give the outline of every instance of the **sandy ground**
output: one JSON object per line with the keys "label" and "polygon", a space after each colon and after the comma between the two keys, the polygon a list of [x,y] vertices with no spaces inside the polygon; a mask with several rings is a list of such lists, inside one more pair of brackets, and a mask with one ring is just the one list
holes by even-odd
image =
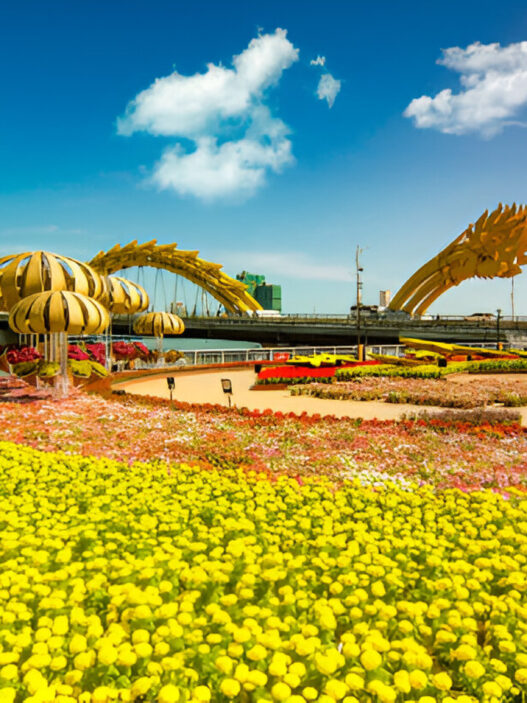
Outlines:
{"label": "sandy ground", "polygon": [[[398,419],[404,414],[423,410],[423,406],[390,404],[374,401],[356,402],[314,398],[302,396],[291,396],[287,390],[266,390],[250,391],[250,387],[255,382],[256,374],[251,370],[231,370],[178,373],[175,377],[174,399],[187,402],[200,403],[229,404],[226,395],[222,392],[221,378],[231,378],[233,391],[232,402],[238,406],[262,410],[269,408],[275,411],[328,415],[334,415],[338,417],[360,417],[364,419]],[[117,384],[115,388],[123,389],[132,394],[151,395],[166,398],[170,397],[165,376],[145,380],[143,379]]]}
{"label": "sandy ground", "polygon": [[[399,405],[375,401],[344,401],[297,396],[291,396],[287,390],[249,390],[257,378],[253,370],[237,369],[202,371],[196,369],[178,373],[175,377],[174,399],[186,402],[219,404],[228,405],[227,396],[222,392],[221,378],[230,378],[233,387],[232,404],[258,410],[271,409],[275,411],[328,415],[347,417],[388,420],[400,418],[404,414],[423,411],[432,412],[443,410],[429,406]],[[166,398],[170,397],[165,376],[156,376],[155,378],[124,382],[115,386],[131,394],[150,395]],[[446,377],[449,383],[473,383],[482,378],[463,374]],[[517,408],[522,415],[522,425],[527,425],[527,407]],[[503,377],[518,380],[518,374],[507,375]],[[526,382],[527,378],[522,378],[522,382]]]}

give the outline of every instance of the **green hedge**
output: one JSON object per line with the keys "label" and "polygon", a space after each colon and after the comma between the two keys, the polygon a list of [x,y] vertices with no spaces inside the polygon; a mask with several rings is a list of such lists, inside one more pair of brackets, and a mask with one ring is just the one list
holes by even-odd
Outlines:
{"label": "green hedge", "polygon": [[364,377],[380,376],[389,377],[414,378],[429,379],[440,378],[455,373],[523,373],[527,372],[527,359],[518,360],[497,360],[454,362],[449,363],[447,367],[439,367],[432,364],[413,367],[407,367],[383,364],[376,366],[357,367],[337,370],[335,376],[336,381],[346,381]]}
{"label": "green hedge", "polygon": [[517,360],[508,360],[484,361],[474,362],[474,363],[469,370],[469,373],[477,374],[478,373],[527,373],[527,359],[519,359]]}
{"label": "green hedge", "polygon": [[337,370],[335,376],[336,381],[345,381],[352,380],[363,377],[378,377],[382,376],[387,377],[420,378],[441,378],[446,370],[446,368],[442,368],[435,365],[425,365],[413,367],[407,367],[392,365],[383,364],[376,366],[369,366],[355,367]]}
{"label": "green hedge", "polygon": [[255,385],[270,385],[281,384],[294,385],[298,384],[321,383],[330,384],[334,382],[334,377],[298,377],[273,377],[261,379],[257,379]]}

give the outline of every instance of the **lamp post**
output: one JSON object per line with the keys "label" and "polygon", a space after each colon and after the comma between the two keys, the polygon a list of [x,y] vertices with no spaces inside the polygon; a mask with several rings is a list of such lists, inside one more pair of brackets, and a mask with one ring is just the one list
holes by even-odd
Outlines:
{"label": "lamp post", "polygon": [[360,343],[361,339],[361,310],[362,288],[362,282],[360,278],[360,275],[363,270],[360,266],[359,260],[359,256],[362,250],[357,244],[356,253],[356,300],[357,322],[357,355],[360,361],[362,361],[362,356]]}
{"label": "lamp post", "polygon": [[496,330],[497,338],[496,349],[500,349],[501,348],[500,337],[500,325],[501,309],[497,309],[497,313]]}

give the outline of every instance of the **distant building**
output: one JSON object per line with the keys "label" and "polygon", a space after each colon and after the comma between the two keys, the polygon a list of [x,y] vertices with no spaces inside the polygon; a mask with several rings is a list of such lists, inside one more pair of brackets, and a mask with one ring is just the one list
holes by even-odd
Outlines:
{"label": "distant building", "polygon": [[235,277],[249,287],[248,291],[262,307],[265,310],[271,310],[281,312],[282,308],[281,286],[274,284],[267,284],[265,281],[265,276],[260,274],[254,274],[244,271]]}
{"label": "distant building", "polygon": [[187,316],[187,312],[186,307],[183,302],[179,301],[175,301],[177,302],[171,302],[170,307],[171,308],[170,312],[177,315],[181,317],[183,317]]}
{"label": "distant building", "polygon": [[391,299],[391,291],[389,290],[381,290],[380,292],[379,305],[380,308],[384,308],[388,307]]}

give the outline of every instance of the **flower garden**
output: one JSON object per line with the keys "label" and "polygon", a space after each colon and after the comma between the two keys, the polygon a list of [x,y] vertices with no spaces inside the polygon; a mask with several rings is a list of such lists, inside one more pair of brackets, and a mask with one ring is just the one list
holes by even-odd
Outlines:
{"label": "flower garden", "polygon": [[[108,703],[115,701],[170,703],[335,703],[493,703],[526,701],[527,685],[527,436],[518,411],[498,406],[523,406],[527,392],[521,376],[482,377],[462,388],[444,379],[452,373],[519,374],[527,372],[526,352],[490,350],[408,339],[405,358],[374,354],[368,362],[332,353],[284,360],[286,366],[260,369],[260,382],[297,386],[296,394],[339,393],[333,397],[444,405],[456,409],[394,421],[373,421],[172,402],[150,397],[114,396],[108,374],[114,363],[131,368],[136,360],[157,363],[162,355],[137,342],[68,343],[68,336],[100,335],[110,324],[110,315],[144,313],[150,304],[144,288],[110,273],[135,262],[160,255],[154,243],[116,247],[87,264],[43,251],[4,256],[0,270],[0,308],[9,313],[9,327],[35,345],[8,345],[0,353],[0,437],[0,703]],[[185,326],[176,315],[151,311],[135,319],[134,332],[159,337],[181,334]],[[251,301],[225,276],[221,290],[235,310],[252,310]],[[182,354],[167,351],[164,363],[175,363]]]}
{"label": "flower garden", "polygon": [[425,379],[393,377],[360,377],[350,381],[343,381],[331,384],[322,384],[318,382],[294,385],[291,390],[292,395],[308,395],[321,398],[358,401],[377,400],[392,403],[400,403],[457,408],[474,408],[496,404],[512,407],[527,406],[527,376],[520,376],[513,379],[499,376],[484,377],[477,376],[462,384],[449,382],[445,379]]}
{"label": "flower garden", "polygon": [[353,420],[174,403],[147,397],[89,395],[78,390],[65,398],[20,404],[0,403],[0,560],[0,702],[5,703],[140,701],[300,703],[311,701],[357,703],[520,701],[527,691],[527,433],[505,410],[391,422]]}

